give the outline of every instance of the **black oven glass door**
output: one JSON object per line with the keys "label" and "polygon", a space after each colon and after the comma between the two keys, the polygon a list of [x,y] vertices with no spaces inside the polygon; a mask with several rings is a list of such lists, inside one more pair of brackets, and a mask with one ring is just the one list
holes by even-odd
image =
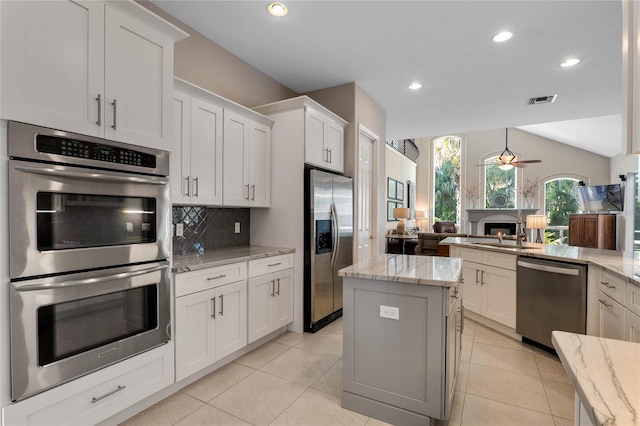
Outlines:
{"label": "black oven glass door", "polygon": [[158,296],[157,285],[153,284],[133,289],[40,307],[37,313],[38,366],[42,366],[81,353],[157,328],[158,324],[158,315],[157,304]]}
{"label": "black oven glass door", "polygon": [[48,192],[37,192],[36,209],[37,225],[36,244],[39,251],[57,250],[124,245],[146,243],[154,243],[157,238],[157,212],[156,199],[147,197],[117,196]]}

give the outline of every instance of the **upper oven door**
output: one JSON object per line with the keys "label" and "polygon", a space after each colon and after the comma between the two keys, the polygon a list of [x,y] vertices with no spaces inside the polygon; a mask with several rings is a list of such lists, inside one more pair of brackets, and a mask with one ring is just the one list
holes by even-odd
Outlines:
{"label": "upper oven door", "polygon": [[10,221],[10,275],[12,279],[83,270],[164,259],[169,258],[170,206],[167,178],[129,174],[117,172],[11,160],[9,173]]}

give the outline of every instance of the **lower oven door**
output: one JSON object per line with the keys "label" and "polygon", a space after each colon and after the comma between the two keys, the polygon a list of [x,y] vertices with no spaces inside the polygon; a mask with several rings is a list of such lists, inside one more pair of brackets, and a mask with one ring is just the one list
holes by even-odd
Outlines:
{"label": "lower oven door", "polygon": [[169,265],[166,261],[74,274],[11,283],[11,374],[12,400],[19,400],[160,345],[170,340],[170,286]]}

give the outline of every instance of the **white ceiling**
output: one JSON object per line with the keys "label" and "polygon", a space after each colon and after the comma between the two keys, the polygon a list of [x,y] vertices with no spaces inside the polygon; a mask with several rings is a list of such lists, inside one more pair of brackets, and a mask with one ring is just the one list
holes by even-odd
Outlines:
{"label": "white ceiling", "polygon": [[[157,5],[234,54],[296,92],[303,93],[354,81],[387,111],[387,139],[401,139],[509,127],[515,127],[610,157],[621,152],[621,5],[619,0],[603,1],[401,1],[397,0],[375,1],[285,1],[290,11],[285,18],[276,19],[266,13],[267,1],[227,1],[151,0]],[[556,103],[532,106],[526,104],[528,98],[558,93]],[[512,31],[515,37],[502,44],[492,43],[491,36],[505,29]],[[579,57],[583,61],[573,68],[561,69],[558,64],[567,57]],[[418,92],[406,87],[415,80],[424,85]]]}

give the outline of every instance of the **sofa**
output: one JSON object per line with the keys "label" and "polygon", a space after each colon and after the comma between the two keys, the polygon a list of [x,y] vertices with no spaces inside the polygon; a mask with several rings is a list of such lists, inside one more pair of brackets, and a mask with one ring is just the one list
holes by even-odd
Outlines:
{"label": "sofa", "polygon": [[440,245],[439,243],[444,239],[450,237],[461,237],[465,238],[469,236],[469,234],[455,233],[448,232],[434,233],[421,232],[417,234],[418,239],[418,243],[415,248],[415,254],[419,255],[436,256],[449,256],[449,246],[446,244]]}

